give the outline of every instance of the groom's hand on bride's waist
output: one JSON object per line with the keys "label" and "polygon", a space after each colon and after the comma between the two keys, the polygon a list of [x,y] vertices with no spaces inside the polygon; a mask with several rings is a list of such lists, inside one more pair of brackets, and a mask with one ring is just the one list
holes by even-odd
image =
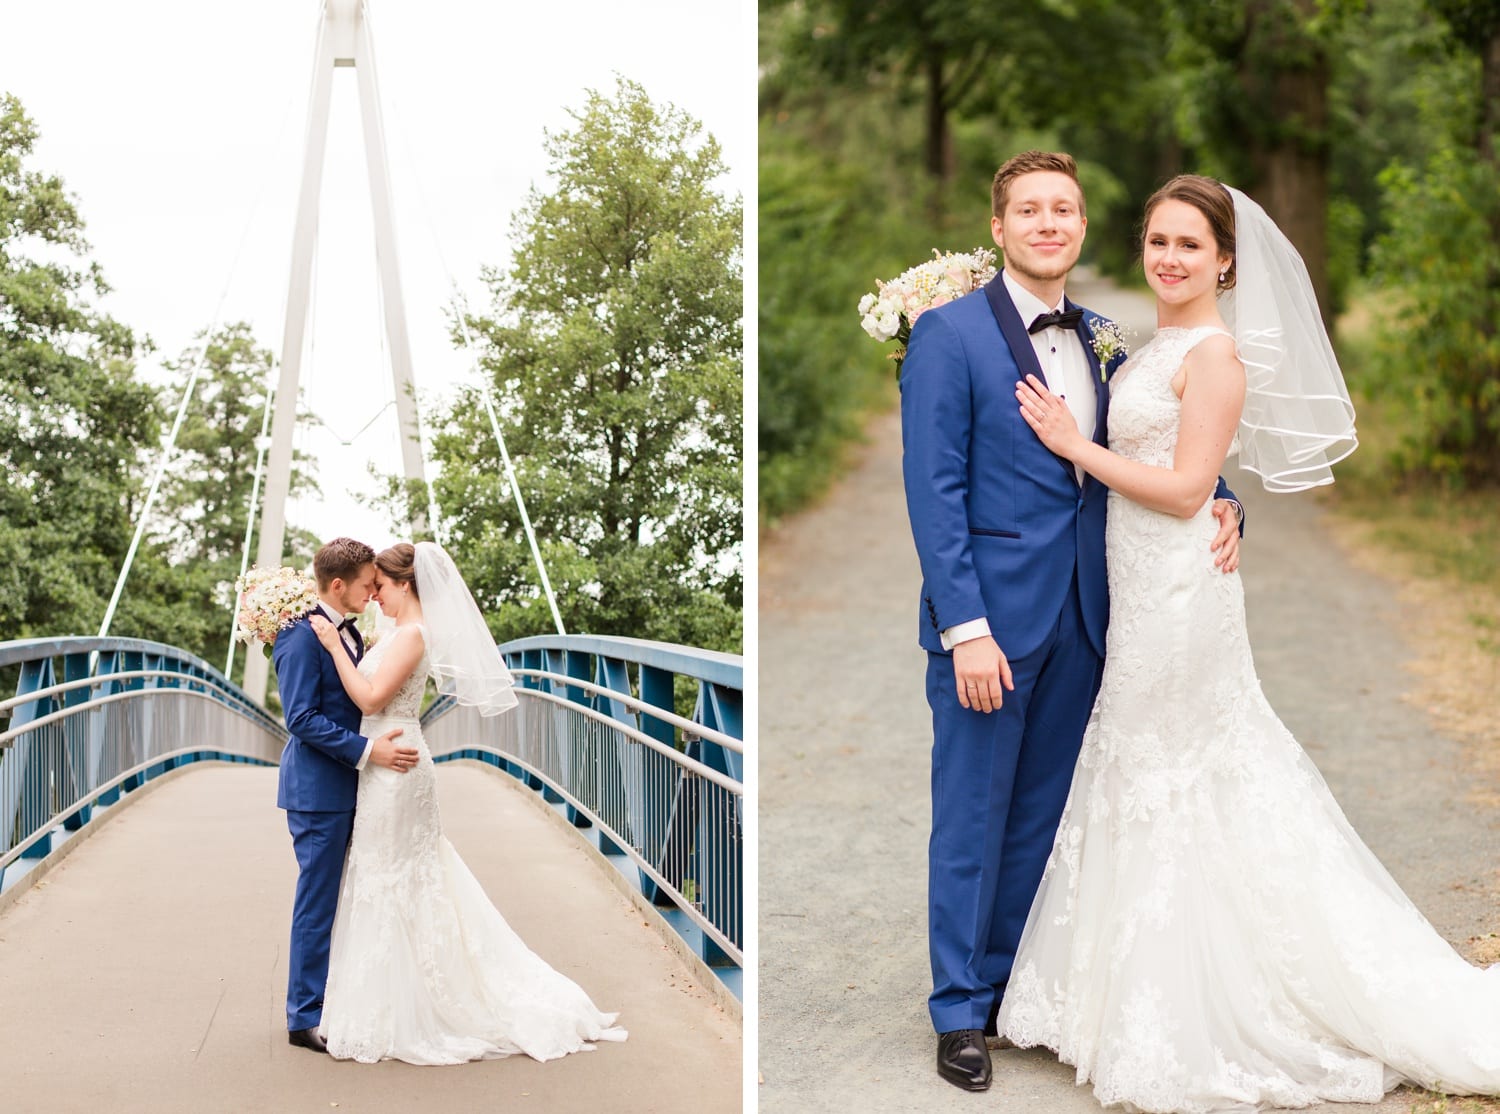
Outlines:
{"label": "groom's hand on bride's waist", "polygon": [[1212,511],[1219,524],[1219,530],[1210,548],[1217,555],[1213,563],[1225,574],[1235,572],[1239,565],[1240,536],[1240,524],[1244,511],[1236,501],[1222,498],[1214,500]]}
{"label": "groom's hand on bride's waist", "polygon": [[1015,690],[1012,673],[1007,659],[992,636],[986,635],[959,643],[953,649],[953,659],[958,699],[963,708],[989,713],[1003,706],[1003,690]]}
{"label": "groom's hand on bride's waist", "polygon": [[418,759],[418,751],[414,747],[398,745],[395,739],[403,733],[403,728],[394,728],[373,740],[370,756],[368,762],[404,773],[414,766]]}

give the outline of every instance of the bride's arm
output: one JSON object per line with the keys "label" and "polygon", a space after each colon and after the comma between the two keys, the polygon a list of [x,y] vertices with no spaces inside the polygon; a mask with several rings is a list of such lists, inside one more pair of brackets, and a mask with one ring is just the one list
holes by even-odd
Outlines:
{"label": "bride's arm", "polygon": [[384,708],[409,677],[422,657],[423,643],[421,629],[414,624],[399,627],[388,636],[393,641],[383,655],[373,677],[367,678],[359,672],[342,645],[338,628],[320,615],[313,615],[310,620],[321,645],[332,657],[345,691],[364,714],[371,714]]}
{"label": "bride's arm", "polygon": [[1084,469],[1110,488],[1145,507],[1187,519],[1195,515],[1212,496],[1239,421],[1245,399],[1245,374],[1230,337],[1214,335],[1191,349],[1183,364],[1184,383],[1178,438],[1172,468],[1164,468],[1126,459],[1083,437],[1064,401],[1051,394],[1034,375],[1017,387],[1024,417],[1048,448]]}

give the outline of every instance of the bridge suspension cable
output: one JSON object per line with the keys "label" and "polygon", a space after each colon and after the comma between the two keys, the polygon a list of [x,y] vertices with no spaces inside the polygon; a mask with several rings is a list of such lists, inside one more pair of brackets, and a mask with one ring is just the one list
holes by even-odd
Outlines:
{"label": "bridge suspension cable", "polygon": [[[248,568],[249,553],[257,510],[264,462],[269,443],[269,429],[274,393],[274,384],[270,382],[268,378],[261,430],[256,440],[257,456],[248,510],[238,579],[243,578]],[[232,668],[235,655],[237,619],[241,597],[237,591],[231,610],[229,645],[224,672],[226,678],[232,679]]]}
{"label": "bridge suspension cable", "polygon": [[[115,615],[126,583],[167,468],[171,460],[188,405],[207,358],[208,347],[220,322],[225,304],[234,281],[254,219],[264,199],[269,182],[269,174],[263,174],[260,186],[250,206],[207,330],[181,399],[167,443],[164,447],[144,504],[139,515],[133,537],[119,571],[115,585],[97,636],[106,637]],[[285,103],[273,147],[278,146],[296,96],[292,93]]]}
{"label": "bridge suspension cable", "polygon": [[454,294],[456,315],[466,355],[479,386],[481,397],[502,462],[504,473],[519,515],[538,574],[539,583],[548,604],[557,634],[567,634],[525,502],[518,476],[511,460],[498,419],[488,376],[481,365],[467,323],[467,301],[452,272],[432,218],[433,208],[429,202],[422,178],[419,161],[412,157],[403,115],[397,102],[392,100],[396,134],[402,157],[416,187],[427,231],[439,264]]}
{"label": "bridge suspension cable", "polygon": [[458,302],[458,319],[466,350],[471,358],[480,386],[482,400],[502,459],[504,470],[514,498],[539,576],[541,585],[551,611],[557,634],[562,635],[566,633],[530,518],[526,509],[518,478],[507,449],[497,417],[487,376],[479,364],[467,326],[467,304],[456,284],[452,283]]}

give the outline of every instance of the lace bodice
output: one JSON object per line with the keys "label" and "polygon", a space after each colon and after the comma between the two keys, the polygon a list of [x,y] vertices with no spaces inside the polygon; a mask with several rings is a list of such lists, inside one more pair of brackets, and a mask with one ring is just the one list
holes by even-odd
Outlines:
{"label": "lace bodice", "polygon": [[[376,715],[385,718],[416,718],[420,710],[430,666],[430,653],[427,647],[426,629],[419,625],[418,629],[422,631],[424,646],[422,656],[406,680],[389,701]],[[373,678],[379,667],[380,660],[391,644],[393,632],[389,632],[369,649],[357,667],[360,673],[367,678]]]}
{"label": "lace bodice", "polygon": [[1120,455],[1158,467],[1172,467],[1182,404],[1170,384],[1188,352],[1207,337],[1224,331],[1212,326],[1189,329],[1170,327],[1161,329],[1123,365],[1112,384],[1108,429],[1109,448]]}

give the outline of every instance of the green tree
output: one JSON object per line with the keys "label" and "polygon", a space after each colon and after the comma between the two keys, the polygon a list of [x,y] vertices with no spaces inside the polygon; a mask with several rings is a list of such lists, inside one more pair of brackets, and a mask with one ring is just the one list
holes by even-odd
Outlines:
{"label": "green tree", "polygon": [[[127,591],[136,599],[152,593],[159,599],[181,598],[187,602],[176,642],[219,666],[228,650],[230,616],[229,597],[240,567],[258,456],[258,443],[274,355],[257,344],[247,322],[219,327],[211,336],[200,334],[195,345],[166,367],[175,374],[162,402],[175,412],[194,369],[202,360],[152,520],[153,551],[170,555],[171,563],[153,586],[151,562],[133,572]],[[296,561],[309,563],[319,543],[309,531],[290,527],[284,549]],[[292,464],[291,495],[316,491],[306,454],[296,453]],[[259,530],[251,535],[250,550],[254,554]]]}
{"label": "green tree", "polygon": [[0,94],[0,455],[7,477],[0,495],[0,639],[94,633],[101,620],[140,505],[143,452],[160,434],[161,411],[154,391],[132,377],[140,347],[131,330],[90,304],[107,291],[99,266],[90,260],[83,222],[61,179],[27,167],[39,133],[18,99]]}
{"label": "green tree", "polygon": [[[514,222],[515,252],[509,269],[485,272],[494,299],[489,314],[472,317],[506,436],[568,630],[652,638],[736,651],[740,640],[742,363],[740,202],[722,197],[715,185],[725,171],[717,142],[679,109],[654,106],[640,86],[621,77],[611,98],[592,91],[569,130],[546,136],[553,189],[533,190]],[[433,450],[442,470],[433,485],[444,537],[501,638],[546,632],[551,626],[483,406],[472,389],[434,423]]]}
{"label": "green tree", "polygon": [[1197,169],[1229,179],[1257,198],[1302,254],[1325,318],[1331,320],[1335,312],[1329,278],[1329,212],[1335,200],[1331,180],[1333,152],[1338,140],[1332,90],[1340,60],[1335,50],[1346,43],[1345,30],[1367,15],[1367,5],[1359,0],[1239,0],[1215,5],[1182,0],[1172,5],[1175,58],[1189,80],[1183,87],[1188,127],[1182,130]]}
{"label": "green tree", "polygon": [[[257,344],[248,323],[241,322],[219,327],[210,337],[199,333],[196,344],[166,366],[175,376],[163,402],[175,408],[195,366],[202,360],[202,366],[179,433],[170,468],[161,493],[162,523],[169,528],[162,539],[172,545],[174,558],[201,563],[231,560],[238,569],[258,453],[257,446],[274,355]],[[292,464],[291,495],[316,491],[305,454],[297,453]],[[288,551],[301,554],[295,544]]]}
{"label": "green tree", "polygon": [[1500,120],[1500,1],[1439,0],[1434,7],[1448,19],[1452,48],[1470,82],[1468,96],[1449,106],[1456,124],[1439,149],[1421,162],[1396,162],[1380,177],[1386,229],[1373,248],[1373,276],[1393,293],[1394,311],[1384,320],[1362,385],[1399,400],[1413,425],[1397,462],[1406,473],[1434,475],[1460,486],[1500,486],[1500,171],[1494,131]]}

